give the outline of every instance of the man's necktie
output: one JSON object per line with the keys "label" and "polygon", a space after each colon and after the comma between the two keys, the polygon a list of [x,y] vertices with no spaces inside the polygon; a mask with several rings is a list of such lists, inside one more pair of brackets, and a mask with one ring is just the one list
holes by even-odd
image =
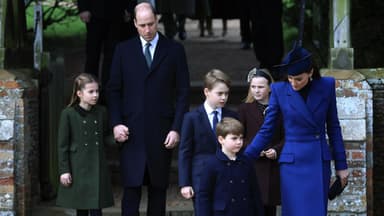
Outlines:
{"label": "man's necktie", "polygon": [[152,59],[151,55],[150,50],[151,43],[147,43],[145,46],[147,47],[145,47],[145,51],[144,53],[148,68],[150,68],[151,67]]}
{"label": "man's necktie", "polygon": [[212,112],[214,116],[213,117],[212,124],[213,122],[213,131],[216,132],[216,127],[218,123],[218,110],[217,112],[216,110]]}

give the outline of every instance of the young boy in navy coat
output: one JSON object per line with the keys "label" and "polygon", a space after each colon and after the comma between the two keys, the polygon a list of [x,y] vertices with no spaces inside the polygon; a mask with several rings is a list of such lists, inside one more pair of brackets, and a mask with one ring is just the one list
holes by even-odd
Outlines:
{"label": "young boy in navy coat", "polygon": [[185,114],[181,131],[181,137],[179,149],[178,165],[179,171],[179,185],[181,188],[181,193],[184,198],[188,199],[193,198],[195,211],[196,213],[198,208],[196,204],[199,197],[199,180],[202,173],[205,172],[205,163],[210,156],[215,155],[218,145],[214,129],[217,123],[224,117],[232,117],[237,118],[237,113],[224,108],[228,98],[230,83],[230,78],[220,70],[214,69],[206,74],[204,81],[204,94],[206,98],[205,102],[194,110]]}
{"label": "young boy in navy coat", "polygon": [[200,187],[200,197],[197,204],[199,205],[197,214],[200,216],[257,216],[263,215],[263,211],[260,194],[254,169],[253,162],[241,154],[238,154],[243,145],[243,133],[244,129],[242,125],[238,120],[231,118],[223,118],[221,122],[217,124],[216,132],[221,148],[217,150],[216,155],[210,157],[201,176]]}

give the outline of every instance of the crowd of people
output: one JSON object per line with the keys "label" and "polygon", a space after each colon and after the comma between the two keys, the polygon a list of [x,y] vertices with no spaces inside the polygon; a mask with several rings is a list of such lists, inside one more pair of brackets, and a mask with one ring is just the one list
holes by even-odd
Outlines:
{"label": "crowd of people", "polygon": [[[336,174],[339,178],[341,190],[347,185],[348,173],[346,155],[337,114],[335,87],[335,79],[328,77],[321,77],[312,60],[311,53],[302,47],[295,46],[282,60],[261,68],[253,68],[248,75],[249,90],[244,102],[236,112],[225,107],[230,92],[231,80],[222,70],[213,69],[205,75],[203,92],[206,98],[196,109],[189,111],[189,92],[190,84],[187,58],[182,44],[159,32],[156,8],[166,8],[165,1],[135,3],[131,10],[120,11],[134,24],[137,35],[114,45],[106,80],[97,78],[94,67],[86,67],[85,73],[78,75],[74,81],[71,102],[61,113],[58,142],[60,184],[57,199],[57,205],[77,210],[77,215],[101,216],[103,208],[114,205],[108,168],[104,152],[107,144],[120,145],[120,164],[123,192],[121,206],[122,216],[138,216],[143,186],[148,188],[147,216],[161,216],[166,214],[166,198],[172,153],[178,145],[178,168],[180,192],[185,199],[192,199],[195,216],[242,215],[247,216],[276,215],[276,205],[282,205],[282,215],[289,216],[326,215],[331,176],[331,160],[335,161]],[[93,37],[96,31],[92,25],[93,12],[80,10],[80,18],[87,23],[88,37]],[[274,83],[274,77],[268,69],[273,66],[274,71],[284,75],[285,79]],[[182,19],[181,15],[169,10],[169,17],[163,15],[163,22],[173,18]],[[92,47],[93,39],[87,38],[87,53]],[[85,8],[90,3],[85,1],[81,5],[79,0],[79,8]],[[95,25],[107,23],[101,17]],[[104,100],[107,107],[98,104],[98,100]],[[267,1],[269,6],[275,1]]]}

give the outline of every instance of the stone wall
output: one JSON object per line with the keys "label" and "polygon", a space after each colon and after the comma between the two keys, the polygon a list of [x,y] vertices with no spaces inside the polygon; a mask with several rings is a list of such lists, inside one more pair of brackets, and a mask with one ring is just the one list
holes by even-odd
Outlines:
{"label": "stone wall", "polygon": [[[339,116],[347,152],[347,156],[350,172],[349,184],[343,194],[329,203],[329,216],[345,216],[380,215],[382,199],[381,200],[383,176],[378,176],[379,172],[384,173],[380,168],[383,156],[384,148],[376,143],[383,141],[382,125],[383,115],[378,111],[382,110],[384,93],[383,88],[376,87],[384,85],[373,85],[374,81],[368,79],[358,72],[325,72],[324,75],[337,77],[336,87],[337,101]],[[31,77],[19,75],[24,73],[0,71],[0,216],[7,215],[30,215],[29,210],[35,199],[40,198],[39,183],[39,147],[38,135],[39,129],[38,112],[38,91],[37,84]]]}
{"label": "stone wall", "polygon": [[[347,153],[347,158],[350,172],[349,183],[342,195],[329,203],[329,215],[367,215],[367,201],[371,195],[368,192],[367,184],[372,181],[372,167],[367,165],[372,163],[370,156],[372,153],[372,90],[367,81],[358,79],[353,81],[349,79],[345,80],[338,79],[336,85],[337,104],[340,122]],[[342,75],[334,73],[336,77]]]}
{"label": "stone wall", "polygon": [[15,71],[11,72],[2,70],[0,72],[0,215],[18,215],[23,216],[28,214],[33,198],[38,198],[39,194],[38,183],[39,168],[38,159],[39,154],[38,143],[38,86],[36,82],[27,75],[31,71]]}
{"label": "stone wall", "polygon": [[376,80],[374,87],[374,92],[373,109],[375,110],[374,115],[374,120],[373,124],[374,128],[373,146],[373,158],[374,162],[373,171],[373,181],[374,183],[373,188],[374,198],[372,203],[369,207],[374,209],[374,215],[379,216],[383,215],[384,211],[384,83],[380,80]]}
{"label": "stone wall", "polygon": [[372,166],[372,184],[368,187],[372,191],[373,197],[371,201],[372,202],[368,202],[368,209],[373,211],[373,215],[378,216],[383,215],[384,211],[384,108],[384,83],[382,77],[384,77],[384,68],[379,68],[377,69],[368,69],[364,70],[365,74],[370,74],[367,78],[368,81],[372,87],[373,91],[373,129],[372,150],[373,152],[371,156],[374,162]]}

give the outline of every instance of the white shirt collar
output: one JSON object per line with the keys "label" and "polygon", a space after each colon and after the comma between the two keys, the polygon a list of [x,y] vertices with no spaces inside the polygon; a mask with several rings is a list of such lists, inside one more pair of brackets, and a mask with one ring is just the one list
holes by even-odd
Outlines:
{"label": "white shirt collar", "polygon": [[[143,40],[145,39],[140,36],[140,38],[139,36],[143,49],[143,53],[145,48],[145,47],[148,42],[152,44],[151,45],[150,50],[153,51],[156,47],[159,39],[159,35],[160,34],[156,33],[155,37],[150,41]],[[153,54],[152,51],[151,53]]]}
{"label": "white shirt collar", "polygon": [[212,112],[216,110],[217,111],[218,111],[219,116],[221,116],[222,110],[222,109],[223,108],[219,107],[215,109],[214,109],[209,105],[208,104],[206,100],[204,103],[204,107],[208,115],[212,115],[213,114]]}

